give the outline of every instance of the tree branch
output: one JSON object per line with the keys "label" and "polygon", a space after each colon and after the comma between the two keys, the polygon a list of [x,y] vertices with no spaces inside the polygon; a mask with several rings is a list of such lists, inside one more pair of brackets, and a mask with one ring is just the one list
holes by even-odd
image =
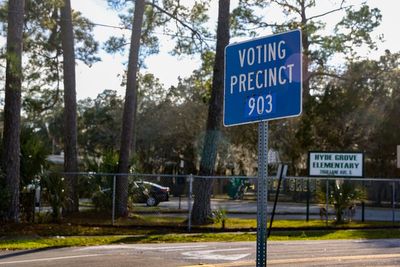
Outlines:
{"label": "tree branch", "polygon": [[287,0],[284,0],[283,3],[277,0],[273,0],[272,2],[282,7],[285,7],[289,9],[290,10],[292,10],[297,13],[301,16],[301,10],[296,7],[293,5],[289,4]]}
{"label": "tree branch", "polygon": [[202,36],[198,31],[176,16],[169,12],[159,6],[153,1],[154,2],[146,2],[146,4],[151,6],[155,8],[161,12],[167,15],[172,18],[184,27],[188,29],[192,32],[193,35],[197,36],[200,41],[200,42],[205,43],[208,48],[208,44],[205,41]]}
{"label": "tree branch", "polygon": [[317,71],[315,72],[310,72],[310,74],[309,79],[310,79],[317,76],[326,76],[339,79],[342,80],[348,81],[349,79],[346,78],[340,75],[333,73],[321,71]]}
{"label": "tree branch", "polygon": [[256,30],[261,28],[270,27],[277,27],[286,26],[285,24],[281,24],[271,23],[270,23],[263,22],[259,23],[259,26],[251,28],[245,28],[244,30],[248,31],[252,30]]}
{"label": "tree branch", "polygon": [[348,6],[344,7],[343,4],[344,4],[344,0],[342,0],[342,2],[339,8],[331,10],[321,14],[309,17],[308,19],[307,17],[307,21],[317,18],[322,17],[335,12],[342,10],[346,8],[352,7],[353,5]]}

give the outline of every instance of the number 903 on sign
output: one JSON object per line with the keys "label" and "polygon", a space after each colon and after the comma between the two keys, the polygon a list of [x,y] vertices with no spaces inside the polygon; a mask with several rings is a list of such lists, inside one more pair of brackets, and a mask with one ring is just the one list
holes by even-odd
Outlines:
{"label": "number 903 on sign", "polygon": [[267,115],[273,113],[274,113],[275,109],[276,109],[275,104],[275,99],[274,94],[268,93],[267,94],[253,95],[247,97],[246,100],[245,113],[245,117],[254,117]]}

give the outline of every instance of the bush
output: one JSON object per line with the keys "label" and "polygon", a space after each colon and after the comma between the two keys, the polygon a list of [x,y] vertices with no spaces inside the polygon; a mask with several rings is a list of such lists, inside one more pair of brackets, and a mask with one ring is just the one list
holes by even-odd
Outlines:
{"label": "bush", "polygon": [[94,193],[92,197],[92,201],[94,205],[96,210],[105,211],[111,211],[112,207],[112,202],[111,189],[107,190],[100,190]]}
{"label": "bush", "polygon": [[6,185],[3,172],[0,171],[0,222],[5,222],[7,219],[7,215],[10,204],[10,195]]}
{"label": "bush", "polygon": [[[336,223],[344,223],[344,215],[345,211],[354,206],[359,201],[365,198],[365,190],[358,186],[354,182],[343,180],[338,180],[334,181],[329,181],[329,204],[333,205],[335,211],[336,219]],[[325,183],[321,183],[321,187],[318,193],[318,197],[321,202],[325,202],[325,197],[326,187]]]}
{"label": "bush", "polygon": [[42,176],[42,183],[44,190],[44,197],[49,203],[52,209],[52,218],[54,222],[59,222],[62,218],[62,208],[64,207],[65,195],[65,185],[64,178],[56,174],[51,174]]}

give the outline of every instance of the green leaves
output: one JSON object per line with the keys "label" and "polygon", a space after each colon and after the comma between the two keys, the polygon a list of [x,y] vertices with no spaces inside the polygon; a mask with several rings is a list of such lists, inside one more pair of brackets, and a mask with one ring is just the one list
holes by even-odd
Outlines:
{"label": "green leaves", "polygon": [[261,28],[267,26],[263,22],[263,12],[259,13],[260,12],[255,12],[255,9],[261,9],[268,8],[269,4],[268,1],[252,0],[240,0],[238,5],[232,12],[230,18],[230,25],[232,33],[232,36],[256,36],[257,30]]}
{"label": "green leaves", "polygon": [[21,130],[21,181],[23,185],[26,185],[33,182],[31,181],[45,169],[47,165],[46,158],[50,152],[49,145],[44,141],[46,140],[41,133],[37,131],[39,129],[34,129],[30,127],[24,126]]}
{"label": "green leaves", "polygon": [[337,51],[347,52],[354,55],[358,47],[365,45],[370,49],[376,49],[376,42],[372,39],[371,34],[374,29],[379,26],[382,19],[382,16],[379,9],[375,8],[371,9],[368,5],[362,5],[359,10],[354,10],[350,8],[346,9],[346,16],[336,25],[335,30],[336,38],[340,39],[342,43],[342,47]]}
{"label": "green leaves", "polygon": [[94,99],[83,100],[79,102],[79,112],[80,116],[79,125],[80,132],[78,140],[81,148],[84,152],[85,155],[97,158],[104,154],[105,151],[117,151],[120,139],[120,131],[122,115],[122,110],[123,102],[122,98],[117,95],[116,91],[109,90],[105,90]]}
{"label": "green leaves", "polygon": [[105,51],[111,54],[116,53],[124,54],[126,48],[129,44],[125,37],[126,36],[119,37],[113,36],[109,38],[104,45],[104,47]]}
{"label": "green leaves", "polygon": [[[185,5],[178,1],[162,0],[164,1],[157,1],[147,2],[145,7],[144,18],[142,29],[141,40],[140,61],[143,62],[145,57],[159,52],[159,40],[161,35],[165,39],[169,39],[175,42],[175,46],[171,49],[171,54],[176,55],[188,54],[191,55],[203,51],[203,48],[208,46],[208,39],[211,35],[205,25],[209,18],[207,14],[209,5],[209,1],[201,0],[194,1],[191,6]],[[122,5],[127,1],[117,0],[108,0],[110,6],[118,10],[122,27],[129,29],[132,23],[133,9]],[[113,36],[106,42],[105,47],[107,52],[112,53],[118,52],[123,53],[123,47],[127,42],[125,36]]]}
{"label": "green leaves", "polygon": [[[26,2],[26,9],[24,29],[23,50],[24,55],[27,60],[24,65],[24,81],[23,85],[24,89],[26,108],[30,109],[35,108],[39,113],[55,104],[54,102],[60,99],[58,93],[60,80],[62,79],[62,54],[60,30],[60,9],[63,4],[63,0],[30,0]],[[94,26],[90,21],[82,16],[80,12],[73,12],[72,17],[74,26],[75,44],[76,49],[75,53],[77,59],[90,66],[101,59],[96,54],[98,50],[98,43],[94,38],[92,33]],[[8,5],[4,4],[0,7],[0,13],[7,14]],[[6,17],[0,15],[0,19],[4,26]]]}

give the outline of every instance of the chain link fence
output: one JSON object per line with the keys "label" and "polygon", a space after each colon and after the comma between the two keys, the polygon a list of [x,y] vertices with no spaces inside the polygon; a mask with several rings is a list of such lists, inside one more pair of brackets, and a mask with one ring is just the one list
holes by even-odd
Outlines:
{"label": "chain link fence", "polygon": [[[134,220],[136,225],[146,226],[151,221],[156,221],[171,226],[184,226],[190,231],[192,227],[191,218],[193,201],[196,196],[193,193],[193,183],[195,179],[200,178],[212,179],[211,208],[216,219],[233,218],[254,220],[254,226],[257,216],[257,178],[244,176],[223,176],[203,177],[192,175],[134,174],[125,175],[106,173],[77,173],[78,180],[76,189],[79,195],[79,209],[81,213],[88,212],[95,218],[101,215],[106,219],[102,223],[113,225],[127,225]],[[321,220],[327,222],[331,220],[352,221],[375,221],[385,223],[395,223],[400,222],[400,211],[398,207],[400,179],[359,178],[355,179],[341,178],[315,178],[286,176],[281,181],[276,177],[270,176],[268,180],[268,199],[267,212],[270,219],[273,209],[275,219],[288,220]],[[33,207],[33,220],[38,221],[46,214],[50,214],[55,219],[62,214],[62,202],[65,194],[63,182],[73,174],[59,173],[48,175],[31,188],[28,201],[34,204],[26,206]],[[119,196],[118,187],[119,179],[127,179],[127,186],[123,188],[123,195],[127,196],[126,202],[128,213],[124,220],[118,217],[118,205],[124,205]]]}

